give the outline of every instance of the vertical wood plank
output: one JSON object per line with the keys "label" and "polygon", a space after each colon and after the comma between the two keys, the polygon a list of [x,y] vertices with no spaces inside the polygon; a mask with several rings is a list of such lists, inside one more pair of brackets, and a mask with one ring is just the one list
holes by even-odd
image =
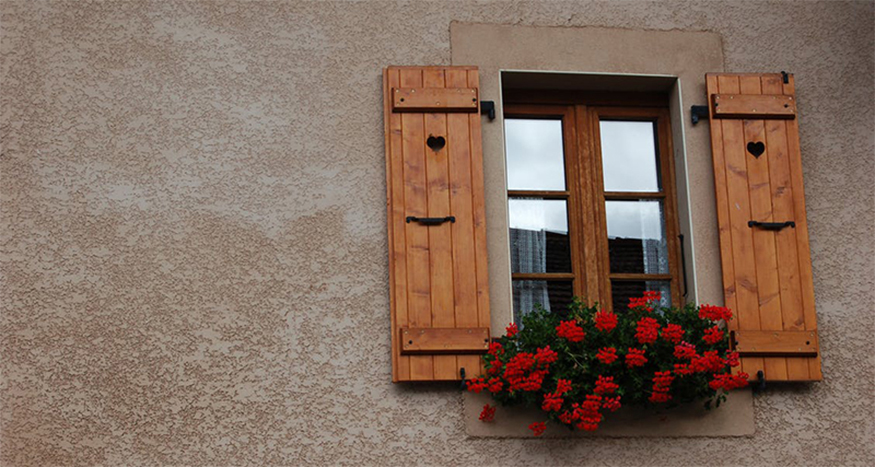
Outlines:
{"label": "vertical wood plank", "polygon": [[[795,219],[793,202],[794,194],[790,177],[790,167],[788,155],[786,120],[765,120],[765,143],[768,153],[773,221],[783,221]],[[778,264],[778,273],[780,286],[782,329],[788,331],[804,330],[804,321],[796,237],[796,229],[784,229],[774,234]],[[805,380],[809,379],[808,358],[788,357],[786,361],[787,369],[787,379],[791,381]],[[762,75],[762,94],[783,94],[782,77],[777,74]]]}
{"label": "vertical wood plank", "polygon": [[[780,292],[774,232],[753,228],[751,232],[753,240],[757,289],[760,329],[778,331],[782,330],[782,322]],[[748,177],[748,191],[750,198],[751,220],[766,222],[773,222],[769,164],[770,159],[769,148],[767,145],[765,151],[759,158],[745,152]],[[763,359],[765,377],[769,380],[787,380],[786,358],[782,357],[767,357]],[[745,147],[748,142],[765,142],[765,131],[764,120],[743,120]],[[761,80],[759,75],[746,75],[739,78],[739,82],[741,94],[750,95],[762,95]]]}
{"label": "vertical wood plank", "polygon": [[389,95],[391,88],[400,86],[400,72],[394,69],[384,70],[385,104],[384,112],[385,120],[386,143],[389,155],[387,159],[387,176],[388,230],[391,249],[389,257],[390,261],[390,277],[391,291],[390,298],[392,313],[392,338],[393,382],[408,380],[410,376],[410,368],[409,357],[400,355],[399,335],[395,330],[399,327],[408,325],[407,286],[406,247],[406,239],[404,223],[404,191],[398,188],[404,186],[404,172],[402,154],[401,115],[392,113]]}
{"label": "vertical wood plank", "polygon": [[[812,269],[805,202],[801,155],[799,144],[798,117],[786,123],[791,182],[794,194],[793,198],[796,227],[797,250],[798,256],[800,280],[802,291],[803,312],[805,324],[805,330],[816,330],[816,321]],[[817,357],[808,359],[809,369],[809,380],[817,381],[822,380],[820,351]],[[783,85],[784,95],[795,95],[795,78],[790,74],[787,84]]]}
{"label": "vertical wood plank", "polygon": [[[477,278],[475,268],[471,267],[472,259],[475,259],[475,239],[472,194],[471,154],[470,139],[469,116],[464,114],[447,114],[447,145],[448,151],[450,208],[457,221],[452,226],[454,286],[454,315],[456,326],[463,327],[479,327],[477,301]],[[468,377],[475,376],[480,365],[481,357],[477,355],[458,355],[454,376],[460,376],[459,370],[464,368]],[[467,72],[463,70],[446,70],[446,87],[467,87]]]}
{"label": "vertical wood plank", "polygon": [[[760,329],[758,307],[758,296],[752,231],[747,224],[751,214],[748,187],[748,177],[746,160],[743,121],[731,119],[723,119],[719,121],[722,128],[723,155],[726,169],[726,182],[731,238],[733,253],[732,257],[737,305],[736,312],[740,329]],[[736,94],[740,93],[740,84],[737,76],[718,76],[719,92]],[[761,357],[752,357],[742,360],[742,370],[752,375],[765,368]]]}
{"label": "vertical wood plank", "polygon": [[[486,328],[490,325],[487,253],[484,177],[482,156],[482,138],[480,126],[480,112],[468,116],[469,120],[471,152],[472,195],[475,238],[475,256],[478,306],[478,325]],[[479,87],[479,72],[475,70],[468,70],[468,87]]]}
{"label": "vertical wood plank", "polygon": [[[604,307],[605,302],[601,292],[602,288],[601,282],[605,280],[601,273],[601,256],[598,248],[597,223],[589,222],[581,222],[579,227],[580,237],[582,241],[584,277],[586,281],[586,297],[589,305],[600,304]],[[578,185],[582,188],[580,194],[582,219],[592,219],[596,216],[597,206],[595,185],[597,181],[595,171],[590,164],[576,164],[578,176],[585,182]],[[579,106],[575,107],[575,116],[578,139],[577,143],[582,155],[581,159],[585,161],[592,160],[595,149],[592,139],[586,137],[590,132],[592,124],[591,119],[594,115],[589,112],[586,106]]]}
{"label": "vertical wood plank", "polygon": [[[402,147],[404,163],[404,179],[406,216],[427,217],[428,213],[427,186],[425,159],[424,117],[421,113],[402,114]],[[432,327],[429,267],[429,241],[427,228],[416,223],[405,223],[407,243],[408,305],[409,326],[414,327]],[[433,356],[410,356],[410,376],[412,380],[430,380],[434,378]],[[423,83],[423,71],[418,69],[400,69],[400,86],[405,87],[421,87]]]}
{"label": "vertical wood plank", "polygon": [[[454,309],[452,231],[450,222],[435,226],[421,227],[429,233],[429,268],[432,326],[441,328],[455,327]],[[428,217],[444,217],[450,215],[448,149],[446,145],[436,151],[426,146],[425,152],[427,181],[427,193]],[[434,355],[434,378],[438,380],[455,380],[456,370],[456,355]],[[438,112],[424,114],[426,139],[430,136],[447,138],[447,114]],[[445,88],[445,74],[443,69],[425,69],[423,73],[423,86],[427,88]]]}

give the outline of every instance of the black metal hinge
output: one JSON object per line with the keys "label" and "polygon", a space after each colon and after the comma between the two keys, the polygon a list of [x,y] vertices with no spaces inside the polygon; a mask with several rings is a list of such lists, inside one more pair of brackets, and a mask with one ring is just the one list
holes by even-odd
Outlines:
{"label": "black metal hinge", "polygon": [[691,105],[691,121],[693,125],[697,124],[700,119],[709,119],[709,109],[707,105]]}
{"label": "black metal hinge", "polygon": [[480,101],[480,111],[482,115],[487,115],[490,121],[494,120],[496,117],[496,113],[494,101]]}

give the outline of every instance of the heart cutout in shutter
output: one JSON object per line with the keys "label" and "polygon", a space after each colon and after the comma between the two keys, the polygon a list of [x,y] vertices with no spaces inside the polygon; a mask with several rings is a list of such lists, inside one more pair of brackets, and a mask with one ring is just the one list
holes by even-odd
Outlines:
{"label": "heart cutout in shutter", "polygon": [[441,149],[445,146],[446,142],[445,138],[441,136],[436,137],[434,136],[428,136],[426,143],[428,147],[435,151],[439,151]]}
{"label": "heart cutout in shutter", "polygon": [[765,152],[765,146],[763,142],[749,142],[747,145],[747,151],[757,158]]}

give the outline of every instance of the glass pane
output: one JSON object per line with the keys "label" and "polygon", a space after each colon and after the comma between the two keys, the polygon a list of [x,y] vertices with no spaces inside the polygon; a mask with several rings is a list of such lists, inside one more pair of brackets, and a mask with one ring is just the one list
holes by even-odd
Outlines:
{"label": "glass pane", "polygon": [[505,118],[506,148],[507,152],[508,190],[565,190],[565,182],[562,125],[561,120],[545,120]]}
{"label": "glass pane", "polygon": [[612,281],[612,299],[614,312],[622,312],[628,309],[629,299],[643,297],[645,291],[660,291],[662,298],[660,303],[664,306],[670,306],[671,302],[671,295],[670,282],[666,281]]}
{"label": "glass pane", "polygon": [[509,199],[509,215],[512,273],[538,273],[571,272],[570,244],[568,234],[566,200],[527,199]]}
{"label": "glass pane", "polygon": [[668,274],[669,270],[664,214],[661,201],[606,201],[606,213],[610,267],[611,272],[623,273]]}
{"label": "glass pane", "polygon": [[660,192],[660,182],[657,169],[656,142],[653,122],[617,121],[600,121],[600,135],[603,166],[604,186],[604,191],[649,192]]}
{"label": "glass pane", "polygon": [[534,281],[520,280],[513,282],[513,302],[514,322],[520,324],[522,315],[531,312],[536,305],[540,305],[550,312],[566,315],[573,296],[573,287],[571,281]]}

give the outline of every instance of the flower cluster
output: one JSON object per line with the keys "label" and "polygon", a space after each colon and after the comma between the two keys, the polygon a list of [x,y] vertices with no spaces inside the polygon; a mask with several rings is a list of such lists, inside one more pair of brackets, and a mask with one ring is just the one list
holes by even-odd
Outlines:
{"label": "flower cluster", "polygon": [[[466,381],[469,392],[488,392],[499,405],[540,407],[547,420],[529,425],[535,436],[542,436],[550,422],[571,428],[590,431],[598,429],[606,413],[613,412],[625,405],[645,405],[702,401],[723,401],[727,392],[747,385],[748,375],[733,369],[739,365],[738,354],[729,351],[725,321],[733,316],[728,309],[709,305],[676,309],[661,306],[659,292],[648,292],[641,297],[630,299],[629,310],[615,313],[575,301],[566,313],[554,313],[538,308],[523,316],[522,324],[509,324],[504,335],[491,343],[484,359],[485,375]],[[492,421],[495,415],[495,407],[487,404],[479,416],[482,421]]]}

